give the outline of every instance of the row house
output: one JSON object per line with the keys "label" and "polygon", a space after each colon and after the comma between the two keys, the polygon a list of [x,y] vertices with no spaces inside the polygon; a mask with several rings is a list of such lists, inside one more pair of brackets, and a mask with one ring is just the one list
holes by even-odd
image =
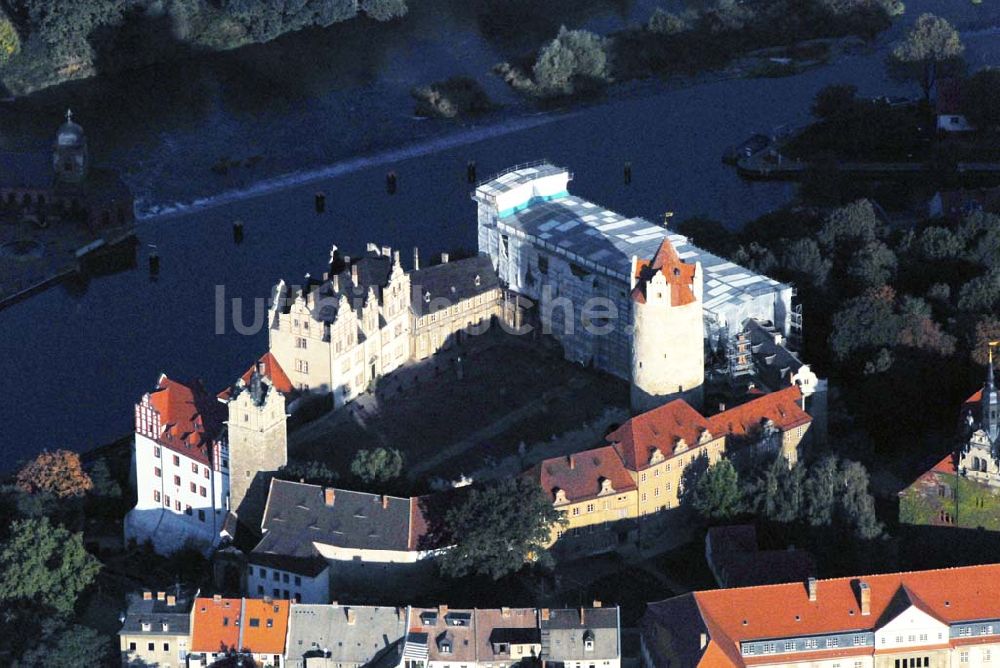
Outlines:
{"label": "row house", "polygon": [[191,631],[191,618],[194,600],[197,594],[161,591],[157,592],[146,591],[138,595],[131,596],[119,636],[121,666],[158,666],[162,668],[186,668]]}
{"label": "row house", "polygon": [[675,518],[685,484],[690,484],[692,476],[724,457],[746,458],[783,455],[791,464],[796,461],[813,419],[802,407],[802,394],[798,386],[791,386],[706,418],[680,398],[632,418],[606,436],[609,445],[561,457],[544,460],[524,474],[537,481],[564,515],[568,525],[554,528],[551,540],[557,550],[574,555],[612,550],[635,542],[644,523]]}
{"label": "row house", "polygon": [[220,660],[235,657],[244,657],[252,659],[254,665],[264,668],[282,668],[285,664],[284,656],[288,631],[289,601],[266,598],[224,598],[217,595],[210,598],[204,597],[196,599],[191,614],[191,637],[187,668],[202,668],[212,665]]}
{"label": "row house", "polygon": [[640,625],[642,665],[646,668],[677,666],[723,668],[752,666],[838,668],[967,668],[991,666],[1000,653],[1000,603],[986,583],[1000,577],[1000,564],[956,568],[796,582],[752,587],[694,592],[649,605]]}

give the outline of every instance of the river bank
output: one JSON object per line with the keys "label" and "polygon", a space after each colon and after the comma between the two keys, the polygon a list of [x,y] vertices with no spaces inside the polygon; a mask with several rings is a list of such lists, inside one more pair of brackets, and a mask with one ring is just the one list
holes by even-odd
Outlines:
{"label": "river bank", "polygon": [[[234,115],[218,104],[188,110],[185,96],[171,96],[177,80],[160,81],[161,93],[138,101],[110,97],[120,117],[90,116],[109,135],[88,128],[88,134],[116,144],[111,152],[150,196],[145,201],[158,212],[136,224],[142,249],[155,244],[163,262],[156,281],[148,277],[146,250],[141,250],[136,269],[100,278],[77,290],[52,289],[0,312],[0,350],[13,377],[25,379],[13,401],[0,402],[0,432],[10,463],[56,446],[85,450],[130,431],[134,404],[163,371],[180,379],[202,378],[209,388],[223,388],[268,346],[266,333],[238,334],[233,325],[234,311],[248,325],[278,279],[297,280],[307,271],[319,274],[332,244],[357,253],[369,240],[407,250],[417,245],[425,255],[455,247],[475,248],[475,207],[469,198],[466,167],[474,159],[481,178],[514,164],[544,157],[573,169],[572,191],[623,213],[657,219],[668,209],[680,220],[697,215],[713,217],[733,229],[794,199],[797,186],[784,182],[747,183],[718,159],[727,147],[776,124],[801,125],[809,119],[811,98],[825,85],[850,81],[862,95],[912,94],[914,90],[887,79],[882,61],[890,35],[870,53],[847,53],[820,67],[782,78],[732,78],[670,88],[655,80],[623,85],[599,103],[564,112],[556,111],[499,124],[505,133],[484,125],[469,128],[446,122],[415,120],[380,103],[366,109],[366,93],[346,107],[351,85],[333,95],[290,105],[283,94]],[[278,170],[266,161],[243,188],[227,188],[208,176],[220,145],[254,155],[263,147],[283,151],[289,168]],[[454,73],[450,60],[408,61],[399,53],[385,62],[378,90],[402,90],[409,106],[409,83],[435,68]],[[386,127],[386,143],[415,127],[426,127],[402,149],[360,151],[352,127]],[[1000,63],[996,40],[970,39],[972,59]],[[387,195],[384,176],[390,169],[399,175],[398,193]],[[319,189],[327,194],[326,214],[316,214],[312,200]],[[245,241],[233,244],[231,223],[244,220]],[[160,101],[166,108],[144,119],[143,109]],[[622,183],[624,162],[633,164],[632,184]],[[280,184],[259,188],[272,174],[285,174]],[[50,139],[51,121],[35,119]],[[213,83],[215,102],[227,96]],[[51,99],[53,111],[67,99]],[[205,152],[210,158],[186,159]]]}

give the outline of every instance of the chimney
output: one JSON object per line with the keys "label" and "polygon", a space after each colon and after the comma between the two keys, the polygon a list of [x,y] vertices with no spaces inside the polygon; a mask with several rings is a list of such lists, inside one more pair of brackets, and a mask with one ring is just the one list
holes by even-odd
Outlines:
{"label": "chimney", "polygon": [[585,615],[585,608],[581,607],[579,609],[579,613],[580,625],[584,625],[586,620]]}
{"label": "chimney", "polygon": [[807,581],[807,585],[808,599],[811,603],[817,601],[818,591],[818,583],[815,577],[809,577]]}
{"label": "chimney", "polygon": [[398,250],[394,250],[392,256],[394,265],[399,265],[400,263],[400,253]]}
{"label": "chimney", "polygon": [[602,601],[598,600],[594,600],[592,603],[592,607],[595,608],[601,608],[602,606]]}
{"label": "chimney", "polygon": [[166,605],[171,607],[176,605],[176,596],[174,595],[167,595],[166,600]]}
{"label": "chimney", "polygon": [[571,454],[567,456],[567,461],[568,465],[571,470],[575,469],[575,461],[574,456]]}
{"label": "chimney", "polygon": [[383,494],[382,496],[381,494],[381,505],[383,509],[387,509],[389,501],[389,497],[387,495]]}
{"label": "chimney", "polygon": [[351,608],[347,608],[346,613],[347,623],[352,626],[356,624],[356,614],[355,610]]}
{"label": "chimney", "polygon": [[391,247],[387,246],[382,246],[381,250],[382,256],[387,258],[391,257],[392,253]]}
{"label": "chimney", "polygon": [[157,594],[157,600],[160,601],[165,601],[166,592],[162,591],[158,591]]}
{"label": "chimney", "polygon": [[359,285],[358,269],[358,265],[355,263],[351,265],[351,271],[352,281],[356,286]]}
{"label": "chimney", "polygon": [[862,616],[869,616],[871,613],[871,590],[869,584],[863,581],[859,581],[858,588],[859,586],[859,594],[861,613]]}
{"label": "chimney", "polygon": [[329,507],[334,505],[335,497],[335,489],[327,486],[324,490],[324,501],[325,505]]}
{"label": "chimney", "polygon": [[718,408],[718,412],[724,412],[726,409],[726,403],[724,402],[719,402]]}
{"label": "chimney", "polygon": [[222,598],[220,594],[214,594],[213,597],[213,602],[217,603],[221,602]]}
{"label": "chimney", "polygon": [[707,645],[708,641],[708,637],[707,633],[702,632],[700,635],[700,649],[704,650]]}
{"label": "chimney", "polygon": [[446,265],[449,261],[449,254],[446,252],[442,252],[441,255],[441,263]]}
{"label": "chimney", "polygon": [[330,272],[328,271],[324,271],[322,275],[324,283],[325,282],[330,279]]}
{"label": "chimney", "polygon": [[150,591],[144,591],[143,594],[143,600],[152,600],[152,592]]}
{"label": "chimney", "polygon": [[419,254],[419,250],[416,246],[413,249],[413,267],[414,271],[420,270]]}
{"label": "chimney", "polygon": [[511,611],[509,607],[501,607],[501,617],[504,618],[509,618],[511,615]]}
{"label": "chimney", "polygon": [[550,610],[547,608],[542,608],[540,612],[542,622],[543,621],[549,621],[550,617]]}
{"label": "chimney", "polygon": [[330,604],[333,608],[335,608],[339,607],[339,604],[337,600],[333,600]]}
{"label": "chimney", "polygon": [[332,286],[334,293],[338,293],[340,290],[339,274],[334,274],[332,277]]}
{"label": "chimney", "polygon": [[447,616],[448,610],[448,606],[445,604],[440,604],[438,607],[438,616],[443,619],[446,614]]}

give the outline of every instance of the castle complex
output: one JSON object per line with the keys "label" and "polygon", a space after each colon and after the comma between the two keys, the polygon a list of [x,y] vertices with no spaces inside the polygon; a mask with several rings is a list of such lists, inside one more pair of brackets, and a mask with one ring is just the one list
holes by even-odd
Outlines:
{"label": "castle complex", "polygon": [[[640,218],[628,218],[568,193],[571,172],[545,162],[512,169],[478,186],[472,196],[478,206],[478,242],[480,252],[489,255],[503,285],[537,303],[542,326],[562,344],[567,359],[595,367],[630,382],[638,378],[635,410],[642,410],[670,396],[685,396],[698,403],[700,379],[696,360],[705,358],[694,352],[696,340],[713,351],[740,331],[748,318],[768,322],[785,337],[793,332],[792,288],[727,261],[690,244],[686,238]],[[667,294],[647,305],[643,301],[649,279],[671,285],[669,309],[665,308]],[[655,274],[669,258],[668,273],[656,280]],[[702,317],[697,328],[690,312],[701,309]],[[648,324],[645,332],[633,334],[633,330]],[[639,285],[641,298],[637,303],[634,292]],[[661,252],[666,239],[672,248]]]}

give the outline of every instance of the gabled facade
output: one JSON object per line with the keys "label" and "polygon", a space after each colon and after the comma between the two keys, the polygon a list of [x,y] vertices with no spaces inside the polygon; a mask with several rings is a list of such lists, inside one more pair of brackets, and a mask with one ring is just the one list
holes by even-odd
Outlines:
{"label": "gabled facade", "polygon": [[171,379],[164,374],[160,376],[155,389],[144,395],[135,408],[135,433],[133,464],[137,495],[136,505],[125,518],[125,538],[140,543],[150,541],[157,552],[172,553],[188,544],[207,552],[217,544],[228,507],[229,489],[229,451],[223,432],[225,408],[198,383],[185,384]]}
{"label": "gabled facade", "polygon": [[188,668],[206,667],[223,658],[238,656],[249,656],[261,668],[282,668],[285,664],[286,639],[288,634],[289,602],[285,600],[241,598],[233,599],[215,596],[211,598],[202,597],[195,600],[191,615],[191,637]]}
{"label": "gabled facade", "polygon": [[750,666],[846,668],[969,668],[990,666],[1000,654],[1000,603],[984,582],[992,582],[1000,573],[1000,564],[959,568],[799,582],[784,584],[697,592],[650,604],[640,626],[643,667],[681,666],[721,668]]}

